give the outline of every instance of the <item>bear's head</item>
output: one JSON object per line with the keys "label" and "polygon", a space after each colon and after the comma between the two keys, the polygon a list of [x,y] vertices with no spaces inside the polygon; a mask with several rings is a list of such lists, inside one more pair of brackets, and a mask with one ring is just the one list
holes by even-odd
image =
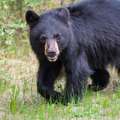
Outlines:
{"label": "bear's head", "polygon": [[52,62],[56,61],[61,52],[66,48],[69,42],[70,38],[70,27],[71,25],[69,21],[69,16],[70,18],[69,12],[67,8],[62,8],[58,9],[55,9],[47,11],[39,15],[37,15],[34,11],[30,10],[29,9],[26,13],[26,20],[30,28],[30,42],[33,50],[37,55],[39,50],[40,51],[44,53],[44,54],[50,62]]}

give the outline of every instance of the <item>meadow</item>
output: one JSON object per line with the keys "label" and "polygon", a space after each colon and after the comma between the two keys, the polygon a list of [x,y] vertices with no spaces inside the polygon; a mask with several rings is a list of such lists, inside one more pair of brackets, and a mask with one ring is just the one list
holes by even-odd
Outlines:
{"label": "meadow", "polygon": [[[0,14],[0,73],[0,120],[97,120],[120,120],[120,79],[115,68],[111,68],[110,65],[108,69],[111,76],[109,85],[106,89],[98,92],[86,91],[83,97],[82,101],[78,100],[77,104],[73,101],[66,106],[62,105],[61,103],[53,104],[49,103],[37,93],[37,88],[36,84],[37,78],[36,79],[37,74],[38,64],[35,54],[32,51],[29,42],[29,28],[25,21],[25,13],[29,8],[34,10],[38,12],[42,12],[48,9],[55,8],[68,5],[69,4],[78,1],[76,0],[63,0],[61,5],[61,0],[47,0],[43,1],[43,0],[39,1],[35,0],[36,1],[21,0],[21,4],[19,0],[4,0],[6,1],[1,1],[0,6],[0,11],[2,11]],[[62,92],[64,91],[65,81],[66,78],[63,70],[62,72],[56,81],[54,88],[56,90]],[[91,82],[90,78],[88,82]]]}

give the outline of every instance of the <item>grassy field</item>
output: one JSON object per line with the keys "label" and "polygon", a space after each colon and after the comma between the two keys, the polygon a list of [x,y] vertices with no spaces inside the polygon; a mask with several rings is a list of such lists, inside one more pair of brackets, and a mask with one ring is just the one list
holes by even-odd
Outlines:
{"label": "grassy field", "polygon": [[[38,63],[36,58],[30,47],[28,37],[28,29],[25,24],[21,23],[22,19],[25,23],[25,18],[26,4],[24,3],[25,6],[23,10],[23,18],[17,18],[15,13],[19,13],[19,11],[14,10],[10,12],[13,13],[9,15],[5,12],[12,9],[8,9],[10,5],[14,5],[3,1],[3,8],[0,7],[1,12],[0,14],[4,18],[0,17],[0,23],[3,22],[0,27],[0,84],[0,120],[97,120],[120,120],[120,79],[117,74],[116,70],[113,68],[108,68],[111,76],[110,83],[106,89],[102,91],[98,92],[87,91],[84,95],[83,100],[78,102],[76,105],[73,100],[67,107],[61,104],[50,104],[43,98],[37,93],[36,78],[38,66]],[[55,84],[55,90],[59,91],[63,91],[65,84],[65,74],[60,75]],[[49,0],[46,3],[45,8],[48,9],[60,6],[60,0],[54,0],[51,2]],[[32,6],[33,10],[36,10],[39,14],[40,10],[42,13],[45,9],[38,10],[40,9],[36,8],[37,7]],[[65,0],[63,6],[68,5],[66,4],[76,0]],[[15,26],[20,24],[22,26]],[[13,6],[16,7],[16,4]],[[9,0],[7,1],[13,1]],[[45,6],[40,6],[43,7]]]}
{"label": "grassy field", "polygon": [[[0,61],[1,72],[0,70],[0,116],[1,120],[62,120],[60,119],[67,120],[69,119],[74,120],[92,120],[96,119],[107,120],[119,120],[120,118],[120,96],[119,79],[116,73],[115,69],[109,69],[111,76],[111,81],[109,85],[105,90],[98,92],[94,92],[86,91],[85,95],[84,96],[83,101],[79,101],[75,105],[74,101],[67,106],[65,106],[61,104],[50,104],[35,91],[37,91],[36,86],[36,77],[38,65],[36,58],[34,54],[31,50],[29,44],[23,49],[19,48],[18,47],[16,52],[15,53],[11,53],[7,55],[3,53],[3,54]],[[55,89],[59,91],[63,90],[65,82],[65,76],[61,75],[55,85]],[[27,53],[24,52],[26,51]]]}

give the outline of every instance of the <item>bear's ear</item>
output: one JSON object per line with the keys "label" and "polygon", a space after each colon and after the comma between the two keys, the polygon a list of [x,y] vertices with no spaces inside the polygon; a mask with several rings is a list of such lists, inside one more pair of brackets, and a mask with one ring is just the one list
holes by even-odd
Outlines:
{"label": "bear's ear", "polygon": [[63,7],[60,12],[59,15],[64,19],[65,23],[68,23],[69,17],[70,17],[69,12],[69,10],[65,7]]}
{"label": "bear's ear", "polygon": [[34,25],[39,19],[40,17],[32,10],[28,10],[26,13],[26,20],[28,24],[30,27]]}

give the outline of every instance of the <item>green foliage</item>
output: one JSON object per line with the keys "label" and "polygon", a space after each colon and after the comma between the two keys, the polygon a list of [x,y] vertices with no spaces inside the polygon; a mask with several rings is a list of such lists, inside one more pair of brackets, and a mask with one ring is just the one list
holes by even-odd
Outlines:
{"label": "green foliage", "polygon": [[12,29],[4,30],[3,27],[0,27],[0,30],[1,34],[0,34],[2,39],[6,40],[5,41],[1,43],[4,45],[4,44],[8,45],[12,45],[13,39],[14,41],[14,35],[13,37],[15,30],[16,29]]}
{"label": "green foliage", "polygon": [[99,93],[97,93],[98,104],[99,103],[101,103],[101,97]]}
{"label": "green foliage", "polygon": [[[7,71],[3,70],[0,70],[0,95],[4,93],[4,90],[5,92],[7,88],[9,84],[9,83],[12,79],[9,75]],[[7,60],[5,60],[4,65],[7,64]]]}
{"label": "green foliage", "polygon": [[16,40],[15,35],[16,37],[16,31],[17,33],[18,29],[22,29],[26,27],[26,25],[24,21],[23,23],[19,17],[17,21],[16,16],[11,12],[13,12],[13,8],[14,8],[13,4],[10,3],[15,2],[15,0],[4,0],[6,1],[1,1],[1,6],[0,10],[2,11],[0,15],[1,16],[0,19],[0,35],[1,37],[0,46],[4,48],[9,47],[11,44],[12,46],[15,40]]}
{"label": "green foliage", "polygon": [[42,105],[41,106],[39,114],[40,120],[44,120],[44,112],[45,108],[44,104]]}
{"label": "green foliage", "polygon": [[50,117],[54,117],[54,114],[53,114],[55,111],[54,112],[55,106],[54,104],[50,105],[49,104],[47,105],[48,115]]}
{"label": "green foliage", "polygon": [[[3,79],[11,80],[12,79],[8,74],[8,72],[4,70],[0,70],[0,81]],[[5,65],[7,61],[5,61],[4,63]]]}
{"label": "green foliage", "polygon": [[55,2],[51,0],[33,0],[3,0],[5,1],[0,1],[0,33],[0,46],[3,52],[4,50],[4,49],[8,48],[13,45],[15,47],[11,49],[16,49],[16,45],[17,46],[21,45],[21,42],[24,43],[23,41],[27,40],[28,38],[28,34],[26,34],[26,30],[29,29],[25,26],[27,25],[25,21],[25,14],[28,9],[32,9],[36,8],[35,12],[36,11],[40,13],[40,12],[44,12],[45,10],[53,8],[53,6],[58,5],[55,7],[59,7],[61,5],[57,3],[59,1],[57,0]]}
{"label": "green foliage", "polygon": [[103,102],[103,107],[107,107],[109,104],[109,100],[107,99],[106,98]]}
{"label": "green foliage", "polygon": [[11,99],[10,106],[10,110],[11,114],[15,115],[17,110],[18,106],[17,100],[19,95],[19,90],[15,91],[15,85],[13,85],[12,88]]}
{"label": "green foliage", "polygon": [[62,94],[64,91],[61,84],[59,84],[58,83],[57,88],[61,90]]}
{"label": "green foliage", "polygon": [[[4,1],[0,1],[0,35],[0,46],[3,52],[5,50],[3,49],[9,48],[16,49],[16,46],[21,46],[21,44],[26,44],[26,42],[24,41],[28,40],[28,34],[26,34],[27,29],[28,31],[27,25],[25,21],[25,14],[28,9],[32,9],[36,11],[38,14],[45,11],[46,10],[54,8],[61,7],[61,5],[60,0],[2,0]],[[64,0],[64,4],[68,5],[68,3],[74,2],[78,0]],[[10,47],[13,46],[15,47]]]}

